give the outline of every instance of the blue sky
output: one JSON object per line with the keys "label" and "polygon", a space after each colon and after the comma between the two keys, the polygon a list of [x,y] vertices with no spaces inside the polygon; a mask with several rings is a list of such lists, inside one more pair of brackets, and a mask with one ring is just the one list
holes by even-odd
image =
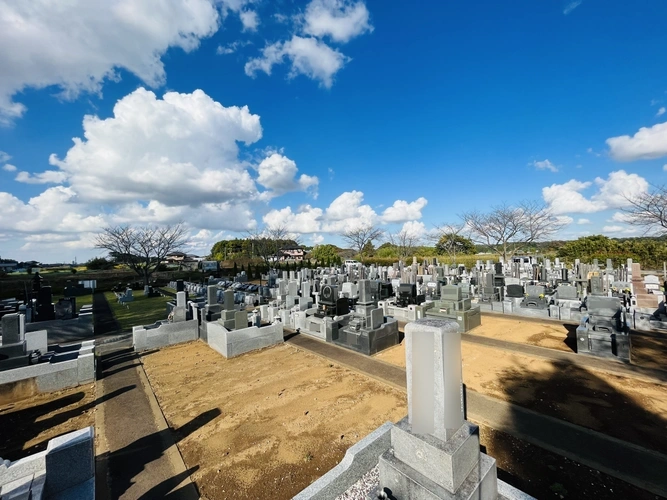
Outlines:
{"label": "blue sky", "polygon": [[625,198],[663,184],[667,162],[667,67],[664,56],[667,3],[651,1],[539,1],[404,2],[331,0],[269,2],[265,0],[177,0],[167,3],[154,0],[74,1],[56,8],[47,1],[0,0],[0,175],[0,256],[21,259],[80,261],[100,253],[91,247],[96,230],[110,224],[187,222],[192,250],[204,255],[215,240],[242,235],[247,228],[284,225],[305,243],[340,242],[339,232],[359,224],[376,223],[390,232],[405,230],[424,236],[437,224],[456,221],[460,212],[527,200],[543,201],[568,223],[558,236],[568,238],[600,233],[615,237],[640,234],[623,222]]}

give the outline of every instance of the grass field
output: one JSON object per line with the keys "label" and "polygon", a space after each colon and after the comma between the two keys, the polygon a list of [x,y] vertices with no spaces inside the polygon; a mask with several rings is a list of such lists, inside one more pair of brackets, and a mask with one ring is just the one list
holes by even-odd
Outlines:
{"label": "grass field", "polygon": [[166,304],[171,298],[166,297],[145,297],[141,291],[137,291],[134,295],[134,300],[126,305],[121,305],[117,300],[113,292],[105,292],[105,296],[111,308],[115,318],[119,323],[122,331],[130,331],[134,326],[151,324],[159,320],[167,319]]}

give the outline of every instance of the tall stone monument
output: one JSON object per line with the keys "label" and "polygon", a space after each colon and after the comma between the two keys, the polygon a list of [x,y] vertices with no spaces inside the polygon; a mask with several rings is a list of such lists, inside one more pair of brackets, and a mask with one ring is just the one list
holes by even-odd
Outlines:
{"label": "tall stone monument", "polygon": [[464,419],[462,379],[461,338],[458,324],[453,320],[422,319],[405,326],[407,390],[408,394],[408,417],[391,428],[391,447],[379,457],[379,486],[369,497],[376,499],[468,499],[489,500],[498,498],[498,485],[495,459],[479,452],[479,428]]}

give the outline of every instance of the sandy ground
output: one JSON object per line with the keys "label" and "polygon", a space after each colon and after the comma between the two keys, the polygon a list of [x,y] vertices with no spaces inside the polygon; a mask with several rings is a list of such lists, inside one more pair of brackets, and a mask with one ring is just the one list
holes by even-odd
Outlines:
{"label": "sandy ground", "polygon": [[655,369],[667,370],[667,335],[663,334],[658,334],[654,337],[635,335],[631,336],[632,347],[631,356],[632,364]]}
{"label": "sandy ground", "polygon": [[[176,430],[179,449],[188,468],[199,467],[192,476],[204,499],[236,498],[290,498],[338,463],[350,446],[386,421],[397,421],[407,413],[406,397],[404,393],[288,345],[283,345],[227,360],[200,341],[157,351],[142,357],[146,372],[169,425]],[[198,416],[210,411],[220,412],[219,416],[181,437],[178,431],[186,425],[191,429]]]}
{"label": "sandy ground", "polygon": [[0,406],[0,457],[14,461],[34,453],[45,450],[49,440],[60,435],[95,424],[95,396],[94,383],[61,391],[38,395],[13,403]]}
{"label": "sandy ground", "polygon": [[[542,322],[485,315],[482,319],[482,325],[470,331],[470,334],[508,341],[569,352],[576,352],[576,341],[574,335],[577,325],[565,325],[549,322]],[[639,366],[667,370],[667,335],[658,334],[655,338],[641,335],[632,335],[631,363]]]}
{"label": "sandy ground", "polygon": [[[667,426],[667,387],[661,384],[655,384],[582,368],[572,364],[556,363],[552,361],[473,344],[462,343],[463,376],[467,389],[518,404],[522,406],[644,446],[663,452],[667,449],[667,435],[664,431]],[[375,355],[377,359],[404,367],[405,363],[404,343]]]}
{"label": "sandy ground", "polygon": [[547,322],[541,323],[530,321],[484,315],[482,319],[482,324],[468,333],[507,341],[572,352],[574,351],[565,343],[568,335],[568,328],[573,329],[577,327]]}

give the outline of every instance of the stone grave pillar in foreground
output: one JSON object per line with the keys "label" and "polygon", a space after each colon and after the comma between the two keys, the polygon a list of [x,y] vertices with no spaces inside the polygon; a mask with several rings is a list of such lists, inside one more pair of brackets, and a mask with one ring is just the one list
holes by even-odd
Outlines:
{"label": "stone grave pillar in foreground", "polygon": [[408,417],[391,428],[391,447],[379,457],[379,488],[370,495],[375,499],[477,499],[482,500],[498,498],[496,460],[480,452],[479,428],[464,419],[462,382],[461,337],[458,324],[454,320],[422,319],[405,326],[408,405]]}

